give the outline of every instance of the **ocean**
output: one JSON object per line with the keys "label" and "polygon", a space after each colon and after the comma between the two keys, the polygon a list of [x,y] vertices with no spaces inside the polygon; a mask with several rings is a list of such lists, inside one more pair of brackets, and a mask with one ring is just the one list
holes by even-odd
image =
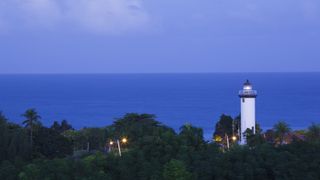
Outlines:
{"label": "ocean", "polygon": [[242,87],[243,83],[248,79],[252,82],[254,89],[258,91],[258,96],[256,102],[256,109],[257,121],[264,130],[271,128],[279,119],[288,122],[292,129],[299,129],[308,127],[312,122],[320,123],[320,73],[209,73],[207,74],[96,74],[50,75],[41,74],[33,75],[0,75],[0,110],[13,122],[20,123],[24,120],[21,115],[27,108],[36,108],[41,117],[43,125],[50,126],[54,120],[60,121],[64,119],[68,120],[75,128],[104,126],[112,124],[115,118],[120,118],[126,113],[148,113],[156,115],[158,121],[173,128],[178,131],[180,126],[186,123],[203,128],[205,136],[208,140],[213,134],[215,123],[223,113],[234,117],[240,114],[240,100],[237,93]]}

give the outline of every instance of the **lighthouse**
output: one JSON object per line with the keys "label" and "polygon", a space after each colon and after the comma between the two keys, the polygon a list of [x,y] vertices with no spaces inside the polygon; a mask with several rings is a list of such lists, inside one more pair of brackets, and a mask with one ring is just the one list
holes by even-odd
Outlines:
{"label": "lighthouse", "polygon": [[247,129],[251,129],[255,134],[255,125],[256,121],[255,116],[255,100],[257,96],[257,91],[255,90],[253,90],[252,84],[251,84],[248,79],[244,84],[243,87],[243,89],[239,91],[239,95],[241,102],[240,100],[241,106],[241,117],[240,140],[240,144],[246,144],[246,140],[244,134],[244,133]]}

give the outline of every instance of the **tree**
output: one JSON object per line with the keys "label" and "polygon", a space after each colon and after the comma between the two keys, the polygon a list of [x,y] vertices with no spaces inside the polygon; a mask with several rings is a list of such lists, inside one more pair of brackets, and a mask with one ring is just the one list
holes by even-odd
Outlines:
{"label": "tree", "polygon": [[30,164],[26,165],[23,169],[23,171],[19,173],[18,177],[20,177],[18,178],[22,180],[26,180],[41,179],[39,178],[40,174],[40,167],[35,164]]}
{"label": "tree", "polygon": [[306,136],[307,134],[307,140],[310,141],[314,142],[315,141],[320,141],[320,124],[311,123],[313,124],[309,127]]}
{"label": "tree", "polygon": [[291,129],[287,123],[283,121],[279,121],[278,123],[274,125],[273,129],[275,134],[276,139],[280,145],[284,144],[284,138],[291,130]]}
{"label": "tree", "polygon": [[29,129],[30,133],[30,143],[32,148],[33,142],[33,132],[35,127],[41,125],[40,121],[41,117],[38,114],[35,109],[29,109],[23,114],[21,115],[27,119],[23,121],[23,123],[25,126],[25,127]]}
{"label": "tree", "polygon": [[60,132],[61,127],[58,121],[54,121],[53,125],[50,127],[51,129],[55,131]]}
{"label": "tree", "polygon": [[216,143],[218,143],[224,147],[229,147],[231,143],[232,144],[234,144],[238,141],[233,140],[233,138],[238,139],[239,139],[238,135],[240,134],[238,133],[241,122],[241,118],[242,117],[238,116],[234,119],[230,116],[229,116],[222,114],[218,122],[216,123],[215,130],[213,138]]}
{"label": "tree", "polygon": [[202,146],[204,144],[203,135],[203,130],[200,128],[195,127],[190,124],[186,124],[181,127],[180,126],[180,131],[179,136],[181,140],[182,140],[185,145],[195,147],[193,148],[198,148]]}
{"label": "tree", "polygon": [[40,127],[34,134],[34,149],[39,156],[44,156],[50,159],[58,157],[58,158],[62,158],[68,155],[71,155],[73,151],[73,143],[69,139],[50,128],[44,127]]}
{"label": "tree", "polygon": [[203,138],[203,130],[200,128],[195,127],[189,124],[185,124],[187,125],[183,125],[180,129],[180,132],[178,136],[180,144],[178,147],[179,147],[179,151],[176,157],[177,158],[185,163],[189,170],[193,171],[196,167],[195,162],[199,160],[201,157],[201,151],[205,150],[205,146],[206,144]]}
{"label": "tree", "polygon": [[160,132],[173,131],[172,129],[168,127],[163,125],[159,122],[155,120],[155,116],[151,114],[142,114],[130,113],[128,114],[127,114],[122,118],[117,119],[109,129],[109,135],[113,138],[118,138],[127,137],[130,141],[130,145],[134,144],[137,142],[141,142],[141,139],[146,137],[147,136],[158,136]]}
{"label": "tree", "polygon": [[0,162],[0,179],[13,180],[17,178],[15,177],[18,171],[17,170],[13,163],[12,163],[9,161],[4,161]]}
{"label": "tree", "polygon": [[255,134],[262,134],[263,131],[259,123],[256,122],[255,125]]}
{"label": "tree", "polygon": [[96,150],[103,150],[106,144],[107,136],[106,138],[105,130],[101,128],[83,128],[85,129],[81,129],[81,131],[80,131],[82,135],[85,139],[86,141],[84,146],[86,146],[87,151]]}
{"label": "tree", "polygon": [[246,143],[250,146],[251,143],[250,143],[253,138],[254,134],[253,130],[248,128],[244,131],[244,134],[243,134],[246,140]]}
{"label": "tree", "polygon": [[63,132],[69,130],[73,130],[73,129],[72,125],[69,124],[67,120],[62,120],[61,125],[61,132]]}
{"label": "tree", "polygon": [[238,136],[239,134],[239,132],[241,128],[241,115],[239,115],[234,118],[233,126],[234,134]]}
{"label": "tree", "polygon": [[61,125],[60,124],[58,121],[54,121],[53,125],[50,127],[52,129],[59,133],[62,133],[68,130],[73,130],[73,127],[66,121],[68,120],[62,120]]}
{"label": "tree", "polygon": [[273,129],[269,129],[265,131],[267,132],[264,133],[264,137],[266,141],[267,142],[273,144],[271,143],[275,143],[275,134]]}
{"label": "tree", "polygon": [[222,137],[226,134],[229,136],[233,134],[232,130],[233,122],[233,118],[230,116],[228,116],[223,114],[220,118],[215,127],[215,131],[214,135],[218,135]]}
{"label": "tree", "polygon": [[253,133],[253,130],[248,128],[244,133],[244,135],[246,138],[246,142],[249,147],[254,147],[258,145],[260,145],[266,142],[265,141],[265,140],[262,134],[261,135],[261,131],[259,131],[255,133]]}
{"label": "tree", "polygon": [[0,123],[6,123],[8,120],[5,115],[4,115],[2,111],[0,111]]}
{"label": "tree", "polygon": [[174,160],[174,159],[170,161],[164,166],[163,176],[164,180],[191,180],[192,174],[186,170],[186,168],[183,162],[182,161]]}
{"label": "tree", "polygon": [[[162,179],[162,173],[164,164],[165,164],[173,158],[175,158],[181,146],[177,135],[172,128],[166,126],[155,120],[153,115],[147,114],[140,114],[130,113],[132,114],[127,114],[123,117],[115,121],[114,124],[106,128],[107,135],[110,139],[108,140],[124,137],[128,138],[128,142],[121,147],[123,153],[121,158],[114,153],[108,153],[108,169],[115,169],[111,174],[112,174],[113,179]],[[110,163],[114,161],[114,165]]]}
{"label": "tree", "polygon": [[28,135],[26,129],[20,128],[22,127],[18,125],[13,123],[8,122],[7,118],[0,111],[0,161],[5,160],[12,160],[16,158],[21,158],[26,159],[31,156],[30,155],[30,145]]}
{"label": "tree", "polygon": [[2,112],[0,112],[0,161],[6,158],[6,152],[8,148],[7,148],[9,144],[9,140],[8,135],[9,134],[8,129],[7,120],[5,116],[4,116]]}

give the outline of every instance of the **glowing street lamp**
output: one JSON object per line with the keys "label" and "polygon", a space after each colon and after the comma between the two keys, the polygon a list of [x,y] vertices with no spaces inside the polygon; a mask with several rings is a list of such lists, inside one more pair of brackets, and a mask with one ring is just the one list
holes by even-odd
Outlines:
{"label": "glowing street lamp", "polygon": [[[129,141],[128,140],[127,138],[122,138],[121,141],[118,139],[116,141],[118,149],[119,156],[123,155],[122,154],[120,143],[120,142],[124,144],[125,144]],[[111,140],[109,143],[110,146],[113,146],[114,145],[114,141]]]}
{"label": "glowing street lamp", "polygon": [[121,143],[127,143],[128,139],[127,141],[127,138],[123,138],[121,141],[123,142]]}
{"label": "glowing street lamp", "polygon": [[237,137],[236,136],[232,136],[232,140],[235,141],[237,140]]}

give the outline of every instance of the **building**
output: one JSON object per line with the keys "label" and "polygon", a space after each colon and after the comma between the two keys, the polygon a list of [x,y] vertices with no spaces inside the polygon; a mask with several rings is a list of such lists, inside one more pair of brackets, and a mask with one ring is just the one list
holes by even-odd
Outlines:
{"label": "building", "polygon": [[251,129],[255,134],[255,125],[256,121],[255,112],[255,100],[257,96],[257,91],[255,90],[253,90],[252,84],[251,84],[248,79],[244,84],[243,87],[243,89],[239,91],[239,95],[241,102],[241,116],[240,139],[240,144],[246,144],[246,140],[244,134],[244,133],[247,129]]}

